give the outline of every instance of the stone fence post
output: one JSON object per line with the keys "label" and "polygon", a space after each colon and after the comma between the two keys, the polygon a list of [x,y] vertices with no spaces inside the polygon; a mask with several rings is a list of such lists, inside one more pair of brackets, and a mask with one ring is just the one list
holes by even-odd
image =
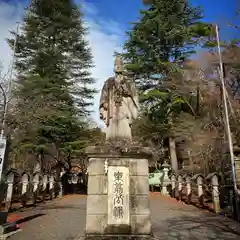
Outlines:
{"label": "stone fence post", "polygon": [[220,196],[219,191],[219,184],[218,177],[217,173],[212,173],[207,176],[206,180],[210,180],[211,181],[212,193],[212,202],[213,200],[214,209],[215,213],[219,213],[220,211],[220,201],[219,194]]}
{"label": "stone fence post", "polygon": [[58,197],[62,197],[63,195],[63,189],[62,178],[65,173],[65,172],[63,169],[60,173],[60,181],[58,182],[59,186],[59,192]]}
{"label": "stone fence post", "polygon": [[48,181],[48,175],[45,174],[43,177],[42,182],[42,190],[43,192],[42,195],[43,193],[42,200],[45,201],[46,194]]}
{"label": "stone fence post", "polygon": [[35,175],[34,173],[33,180],[33,190],[34,194],[38,189],[39,183],[40,182],[39,175],[37,172]]}
{"label": "stone fence post", "polygon": [[43,182],[42,180],[43,184],[42,187],[42,191],[46,191],[48,180],[48,176],[45,174],[43,177]]}
{"label": "stone fence post", "polygon": [[235,170],[236,180],[237,186],[239,189],[240,185],[240,147],[238,146],[234,146],[234,153],[235,159],[234,157],[235,166]]}
{"label": "stone fence post", "polygon": [[176,179],[176,175],[173,173],[171,176],[171,191],[172,189],[171,197],[175,198],[176,196],[176,181],[177,183]]}
{"label": "stone fence post", "polygon": [[183,183],[183,177],[180,175],[179,174],[177,180],[178,178],[178,197],[179,199],[178,200],[182,201],[182,197]]}
{"label": "stone fence post", "polygon": [[52,190],[54,185],[54,177],[51,175],[49,178],[49,190]]}
{"label": "stone fence post", "polygon": [[23,195],[27,193],[27,189],[29,182],[29,175],[27,173],[23,173],[22,178],[21,176],[22,190],[21,194]]}
{"label": "stone fence post", "polygon": [[[48,182],[48,175],[44,175],[42,180],[42,184],[40,184],[41,175],[38,173],[36,173],[32,176],[26,172],[22,172],[10,169],[6,175],[6,180],[4,184],[6,187],[6,195],[2,201],[2,209],[1,213],[4,212],[7,217],[7,213],[11,207],[12,202],[16,200],[21,203],[23,207],[26,206],[27,202],[31,199],[33,204],[37,204],[37,199],[40,189],[43,194],[43,200],[45,199],[45,195],[47,192],[48,185],[49,187],[50,199],[52,199],[55,194],[54,184],[55,180],[53,175],[50,176]],[[2,216],[0,216],[0,226],[1,222]],[[15,188],[16,185],[16,190]]]}
{"label": "stone fence post", "polygon": [[49,180],[49,187],[50,199],[53,199],[55,194],[54,193],[54,185],[55,179],[54,181],[54,176],[50,175]]}
{"label": "stone fence post", "polygon": [[218,177],[215,173],[215,175],[213,175],[211,180],[212,186],[212,193],[214,205],[215,212],[218,213],[220,212],[220,206],[219,191],[219,186]]}
{"label": "stone fence post", "polygon": [[192,179],[195,180],[196,180],[197,184],[198,194],[198,198],[200,206],[204,206],[204,201],[203,186],[204,178],[201,174],[198,174],[194,175]]}
{"label": "stone fence post", "polygon": [[21,196],[21,200],[23,207],[26,206],[27,198],[27,194],[29,182],[30,177],[29,176],[27,173],[23,173],[21,177],[22,189]]}
{"label": "stone fence post", "polygon": [[35,173],[33,176],[33,197],[32,195],[33,199],[33,204],[36,204],[38,193],[39,186],[40,182],[40,175],[39,173]]}
{"label": "stone fence post", "polygon": [[190,175],[186,175],[185,177],[186,185],[186,190],[187,200],[187,204],[191,204],[192,189],[191,184],[191,179]]}
{"label": "stone fence post", "polygon": [[11,206],[12,195],[13,191],[14,177],[15,177],[14,173],[10,172],[7,176],[7,191],[5,203],[5,211],[9,211],[9,210]]}

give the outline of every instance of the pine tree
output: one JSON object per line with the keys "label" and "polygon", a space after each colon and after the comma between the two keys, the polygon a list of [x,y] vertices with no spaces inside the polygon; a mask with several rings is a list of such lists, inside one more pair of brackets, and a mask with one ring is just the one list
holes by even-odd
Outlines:
{"label": "pine tree", "polygon": [[[90,103],[86,100],[91,99],[96,90],[87,87],[94,82],[88,70],[92,67],[92,55],[85,39],[86,31],[83,25],[83,16],[78,7],[72,0],[59,0],[55,1],[41,0],[33,0],[25,12],[24,21],[22,32],[18,37],[16,70],[17,68],[19,75],[23,78],[30,74],[37,75],[42,78],[51,78],[52,83],[55,84],[54,79],[58,79],[58,85],[67,86],[71,89],[71,91],[77,99],[77,103],[83,113],[87,113],[86,108]],[[13,43],[12,39],[9,43]]]}
{"label": "pine tree", "polygon": [[187,106],[190,113],[193,109],[189,101],[185,96],[192,91],[184,84],[181,70],[185,61],[190,55],[194,53],[194,46],[201,43],[199,37],[207,35],[207,24],[200,22],[202,15],[201,10],[192,6],[185,0],[154,0],[150,1],[144,1],[148,9],[140,11],[141,15],[139,22],[133,23],[132,29],[127,33],[128,38],[124,45],[125,51],[124,55],[128,68],[132,71],[134,75],[141,94],[140,100],[144,103],[143,115],[147,115],[147,120],[155,126],[153,133],[147,132],[150,139],[156,136],[157,131],[158,138],[154,142],[160,142],[167,134],[171,138],[171,126],[175,115],[182,111]]}
{"label": "pine tree", "polygon": [[[140,12],[141,16],[139,22],[134,23],[132,30],[128,32],[128,39],[125,43],[124,47],[126,51],[124,55],[127,63],[127,67],[134,72],[138,88],[145,93],[141,97],[142,101],[148,104],[149,108],[145,109],[150,117],[154,114],[154,119],[158,122],[165,122],[165,119],[158,119],[164,117],[161,113],[155,116],[155,113],[160,113],[158,109],[169,109],[166,111],[170,114],[173,110],[179,112],[183,103],[182,97],[190,92],[189,87],[183,84],[182,74],[180,70],[188,56],[194,52],[194,48],[199,41],[199,37],[207,35],[207,24],[200,22],[201,18],[201,12],[199,8],[192,7],[186,0],[154,0],[147,2],[148,9]],[[193,111],[188,101],[184,99],[190,108]]]}
{"label": "pine tree", "polygon": [[[18,37],[16,49],[16,61],[15,68],[17,72],[16,91],[14,92],[16,101],[15,112],[15,120],[18,131],[15,131],[15,136],[18,135],[18,142],[20,142],[26,147],[34,149],[41,153],[49,150],[49,146],[56,149],[58,155],[63,150],[68,149],[67,145],[78,140],[78,142],[83,148],[84,144],[81,140],[81,134],[86,127],[85,120],[89,113],[88,107],[92,104],[93,95],[96,91],[91,86],[94,82],[89,70],[92,66],[92,56],[88,44],[85,39],[87,31],[83,25],[83,16],[78,7],[72,0],[32,0],[29,6],[26,8],[21,31]],[[10,46],[13,46],[13,39],[8,39]],[[12,32],[13,35],[17,34]]]}
{"label": "pine tree", "polygon": [[141,17],[140,21],[133,24],[132,30],[128,32],[128,39],[125,43],[125,48],[126,52],[125,57],[129,64],[129,68],[134,71],[137,77],[144,77],[146,82],[146,78],[163,79],[173,70],[173,63],[181,64],[187,57],[193,53],[193,49],[199,36],[199,32],[206,26],[198,22],[201,18],[201,12],[199,8],[194,8],[184,0],[155,0],[148,4],[148,9],[140,11]]}

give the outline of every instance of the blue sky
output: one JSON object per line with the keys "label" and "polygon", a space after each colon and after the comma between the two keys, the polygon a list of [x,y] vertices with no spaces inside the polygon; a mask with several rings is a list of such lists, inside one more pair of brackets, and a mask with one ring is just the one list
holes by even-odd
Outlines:
{"label": "blue sky", "polygon": [[[88,0],[88,2],[93,4],[98,10],[100,15],[105,18],[113,19],[117,22],[122,26],[123,30],[129,29],[129,22],[133,21],[137,19],[139,15],[139,11],[143,6],[140,0],[119,0],[121,1],[115,0]],[[238,0],[190,0],[191,3],[196,6],[201,6],[204,11],[204,21],[213,22],[217,23],[221,25],[222,35],[223,38],[228,38],[231,34],[232,30],[227,27],[228,21],[233,18],[235,18],[235,13],[238,4],[240,8],[240,4],[237,3]]]}
{"label": "blue sky", "polygon": [[[113,24],[113,21],[117,27],[118,24],[118,33],[124,37],[125,31],[129,29],[131,25],[129,23],[138,19],[139,15],[139,10],[143,8],[142,0],[78,0],[75,1],[79,3],[83,3],[87,7],[87,11],[85,11],[85,16],[94,20],[97,24],[99,23],[102,27],[102,21],[106,22],[109,21]],[[195,6],[201,6],[203,10],[204,18],[203,20],[209,22],[218,23],[221,28],[221,37],[225,39],[229,39],[237,34],[232,29],[227,26],[230,20],[236,19],[235,11],[240,5],[239,0],[189,0]],[[22,3],[25,5],[31,0],[0,0],[0,3]],[[108,33],[109,28],[106,26],[104,26],[106,33]]]}
{"label": "blue sky", "polygon": [[[138,18],[139,14],[139,10],[143,8],[142,0],[85,0],[76,0],[76,2],[84,3],[90,7],[91,7],[91,11],[85,12],[86,15],[92,17],[94,16],[96,22],[103,20],[101,19],[110,20],[116,22],[122,30],[123,36],[125,32],[130,26],[130,22],[134,21]],[[204,21],[218,23],[221,27],[221,33],[223,38],[227,38],[231,37],[234,33],[227,25],[230,19],[236,18],[235,13],[237,7],[240,7],[240,3],[238,3],[238,0],[190,0],[191,3],[196,6],[201,6],[204,11]],[[29,0],[0,0],[0,3],[23,3],[25,4],[29,2]]]}
{"label": "blue sky", "polygon": [[[91,70],[93,77],[97,79],[95,86],[98,90],[100,90],[105,80],[109,77],[113,75],[113,55],[115,51],[121,51],[125,37],[125,33],[131,26],[129,23],[138,19],[139,15],[139,10],[143,8],[142,0],[74,0],[80,3],[82,3],[85,16],[85,22],[89,29],[89,33],[87,37],[93,54],[95,67]],[[2,63],[4,72],[9,68],[9,64],[12,58],[12,53],[5,40],[9,35],[9,30],[16,29],[16,21],[21,21],[24,10],[24,8],[30,0],[0,0],[0,62]],[[191,0],[192,4],[202,6],[204,13],[204,20],[208,22],[212,22],[220,24],[221,28],[221,37],[224,39],[228,39],[235,34],[233,30],[227,27],[229,20],[235,18],[235,12],[237,8],[237,0]],[[95,121],[99,123],[98,102],[99,104],[99,94],[96,94],[93,108],[94,112],[92,116]]]}

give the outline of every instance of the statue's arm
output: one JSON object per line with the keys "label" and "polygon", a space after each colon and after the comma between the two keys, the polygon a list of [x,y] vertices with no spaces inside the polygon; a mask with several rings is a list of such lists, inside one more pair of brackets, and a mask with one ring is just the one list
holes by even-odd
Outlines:
{"label": "statue's arm", "polygon": [[104,83],[101,93],[99,107],[100,119],[104,121],[107,126],[108,116],[108,80]]}
{"label": "statue's arm", "polygon": [[106,109],[107,109],[108,97],[108,81],[106,81],[103,86],[101,93],[100,100],[99,109],[103,108]]}
{"label": "statue's arm", "polygon": [[100,119],[103,120],[105,119],[105,114],[106,116],[104,108],[100,108],[99,110],[100,114]]}
{"label": "statue's arm", "polygon": [[137,119],[139,110],[139,98],[138,93],[136,87],[134,83],[132,83],[131,86],[131,98],[133,103],[132,108],[132,118],[133,120]]}

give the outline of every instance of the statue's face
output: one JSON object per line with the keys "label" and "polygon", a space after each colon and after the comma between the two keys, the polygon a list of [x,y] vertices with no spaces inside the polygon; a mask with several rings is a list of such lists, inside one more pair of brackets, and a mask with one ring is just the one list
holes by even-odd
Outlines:
{"label": "statue's face", "polygon": [[115,64],[114,68],[116,73],[120,73],[124,71],[123,61],[122,60],[121,56],[116,56],[115,63]]}
{"label": "statue's face", "polygon": [[115,61],[115,66],[123,66],[123,61],[120,55],[117,55]]}
{"label": "statue's face", "polygon": [[115,79],[116,82],[119,83],[122,81],[123,77],[123,75],[121,74],[116,74]]}

